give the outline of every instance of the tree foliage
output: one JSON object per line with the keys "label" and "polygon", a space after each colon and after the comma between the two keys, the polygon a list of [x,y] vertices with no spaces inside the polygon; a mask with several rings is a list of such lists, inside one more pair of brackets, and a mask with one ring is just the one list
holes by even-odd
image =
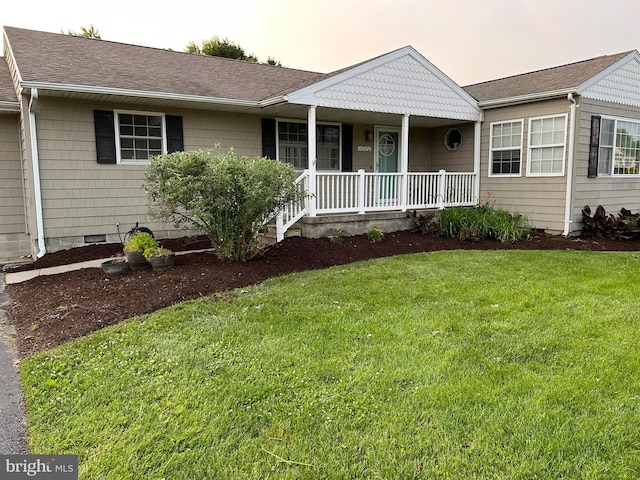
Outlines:
{"label": "tree foliage", "polygon": [[185,52],[190,53],[242,60],[257,63],[257,57],[252,54],[247,55],[244,49],[239,45],[226,38],[222,39],[216,36],[215,36],[208,40],[204,40],[200,46],[192,41],[185,47]]}
{"label": "tree foliage", "polygon": [[[194,41],[188,43],[184,50],[185,52],[195,54],[221,57],[226,58],[242,60],[254,63],[258,63],[258,58],[253,54],[247,54],[243,48],[239,45],[226,38],[220,39],[217,35],[210,39],[202,41],[201,45],[197,45]],[[272,57],[268,57],[266,64],[277,66],[282,66],[281,63]]]}
{"label": "tree foliage", "polygon": [[91,23],[88,28],[81,25],[81,31],[68,30],[65,32],[63,31],[65,34],[78,37],[92,38],[97,39],[101,39],[100,33],[97,28],[95,28]]}
{"label": "tree foliage", "polygon": [[206,233],[215,247],[219,258],[227,260],[246,261],[260,254],[258,234],[263,225],[289,202],[300,198],[304,194],[293,182],[293,170],[290,165],[259,157],[239,157],[232,149],[225,153],[200,151],[176,152],[155,157],[150,160],[146,174],[145,189],[151,201],[150,215],[155,218],[172,221],[177,228],[195,228]]}

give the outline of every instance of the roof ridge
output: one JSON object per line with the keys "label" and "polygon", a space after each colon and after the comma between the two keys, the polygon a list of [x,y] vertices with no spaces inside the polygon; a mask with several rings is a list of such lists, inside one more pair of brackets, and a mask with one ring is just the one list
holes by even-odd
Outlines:
{"label": "roof ridge", "polygon": [[319,72],[289,67],[272,65],[267,63],[259,62],[252,62],[244,60],[201,54],[197,54],[166,48],[155,47],[113,40],[100,39],[70,35],[64,33],[60,33],[10,26],[4,26],[4,30],[8,29],[32,32],[40,34],[53,35],[61,37],[69,37],[81,41],[83,40],[108,43],[114,45],[119,45],[129,47],[134,47],[144,49],[149,49],[155,51],[179,54],[205,58],[213,58],[222,61],[252,65],[258,65],[263,67],[276,68],[282,68],[288,70],[306,73],[318,74]]}
{"label": "roof ridge", "polygon": [[622,52],[602,55],[565,64],[540,69],[507,76],[481,82],[466,85],[462,88],[472,87],[508,79],[513,79],[519,77],[553,70],[590,62],[608,57],[613,57],[618,56],[622,58],[637,50],[629,50]]}

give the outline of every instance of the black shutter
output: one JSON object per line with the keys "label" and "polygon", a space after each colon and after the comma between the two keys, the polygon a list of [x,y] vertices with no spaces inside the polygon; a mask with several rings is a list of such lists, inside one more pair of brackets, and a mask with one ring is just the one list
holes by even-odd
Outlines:
{"label": "black shutter", "polygon": [[179,151],[184,151],[183,128],[182,116],[177,116],[165,115],[167,138],[167,149],[168,153]]}
{"label": "black shutter", "polygon": [[114,117],[113,111],[104,111],[94,110],[94,123],[96,142],[97,162],[103,164],[114,164],[117,162],[116,155],[115,140]]}
{"label": "black shutter", "polygon": [[353,125],[343,124],[342,127],[342,172],[351,172],[353,168],[352,164],[353,156]]}
{"label": "black shutter", "polygon": [[275,119],[266,119],[262,118],[262,156],[271,159],[275,160],[277,158],[276,149],[276,123]]}
{"label": "black shutter", "polygon": [[598,171],[599,146],[601,122],[601,116],[591,116],[591,124],[590,147],[589,155],[588,174],[588,178],[593,178],[597,177]]}

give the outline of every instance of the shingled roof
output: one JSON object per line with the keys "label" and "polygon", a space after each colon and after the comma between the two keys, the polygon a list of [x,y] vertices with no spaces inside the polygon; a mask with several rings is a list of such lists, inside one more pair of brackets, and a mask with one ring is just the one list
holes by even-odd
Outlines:
{"label": "shingled roof", "polygon": [[591,59],[565,65],[527,73],[475,84],[462,88],[480,102],[518,97],[549,92],[560,91],[575,88],[628,55],[634,51],[628,51],[617,54],[602,56]]}
{"label": "shingled roof", "polygon": [[14,102],[17,104],[17,99],[11,76],[10,71],[6,62],[3,58],[0,58],[0,102]]}
{"label": "shingled roof", "polygon": [[199,55],[101,40],[15,28],[5,27],[5,34],[19,69],[22,81],[43,84],[92,87],[182,95],[241,101],[256,102],[273,97],[281,92],[291,91],[328,77],[324,74],[223,58]]}

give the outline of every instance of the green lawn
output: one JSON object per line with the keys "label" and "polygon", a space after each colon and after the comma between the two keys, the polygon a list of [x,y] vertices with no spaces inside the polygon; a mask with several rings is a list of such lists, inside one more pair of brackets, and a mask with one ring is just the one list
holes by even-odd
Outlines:
{"label": "green lawn", "polygon": [[475,479],[590,478],[640,479],[640,254],[524,251],[440,252],[390,258],[283,277],[210,300],[193,301],[123,323],[57,349],[27,359],[21,363],[33,453],[79,453],[81,478],[253,479],[258,478],[325,479],[376,478]]}

